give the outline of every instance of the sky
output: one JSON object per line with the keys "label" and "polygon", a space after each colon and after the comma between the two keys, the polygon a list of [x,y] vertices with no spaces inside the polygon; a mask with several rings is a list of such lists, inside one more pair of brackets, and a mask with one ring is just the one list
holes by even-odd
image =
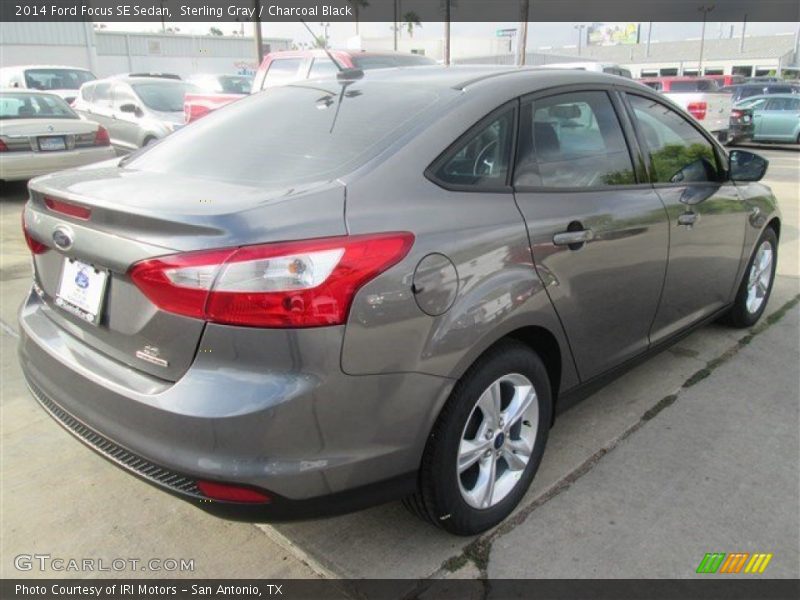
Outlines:
{"label": "sky", "polygon": [[[576,23],[529,23],[528,48],[532,50],[577,45]],[[700,39],[702,23],[657,22],[652,24],[651,42]],[[516,28],[518,23],[479,23],[453,22],[451,29],[451,36],[480,37],[494,37],[497,29]],[[291,38],[296,42],[312,42],[312,37],[301,23],[275,23],[263,22],[262,27],[263,37]],[[212,26],[221,29],[226,35],[243,28],[245,36],[253,34],[253,24],[186,22],[172,22],[167,25],[180,28],[180,33],[206,34]],[[746,25],[746,35],[795,34],[800,27],[800,22],[771,22],[751,23]],[[355,25],[351,23],[330,23],[328,30],[331,48],[345,47],[347,39],[355,35]],[[732,27],[734,36],[741,35],[742,23],[707,22],[706,27],[706,39],[713,39],[730,36]],[[366,38],[392,36],[392,22],[370,22],[359,24],[360,34]],[[105,23],[107,29],[117,31],[160,31],[160,23],[141,22],[137,23]],[[425,23],[414,31],[414,39],[441,38],[444,30],[443,23]],[[322,32],[321,24],[313,21],[310,25],[314,31]],[[646,39],[648,23],[642,23],[642,42]],[[401,36],[408,37],[404,31]]]}

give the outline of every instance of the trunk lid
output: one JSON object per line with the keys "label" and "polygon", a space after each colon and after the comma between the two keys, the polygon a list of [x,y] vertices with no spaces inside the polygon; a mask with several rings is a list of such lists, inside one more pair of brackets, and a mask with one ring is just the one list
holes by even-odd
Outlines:
{"label": "trunk lid", "polygon": [[[159,310],[132,282],[127,272],[138,261],[180,252],[345,234],[344,209],[344,186],[335,182],[310,185],[295,189],[266,189],[99,165],[37,178],[30,183],[31,196],[24,215],[30,235],[51,247],[46,253],[34,255],[35,275],[48,316],[60,326],[99,351],[134,368],[169,381],[177,381],[193,361],[205,322]],[[98,324],[89,323],[55,304],[66,259],[78,260],[109,273]],[[81,205],[92,210],[86,221],[49,209],[44,198],[51,198]],[[56,248],[53,236],[55,229],[67,233],[73,244],[66,250]]]}

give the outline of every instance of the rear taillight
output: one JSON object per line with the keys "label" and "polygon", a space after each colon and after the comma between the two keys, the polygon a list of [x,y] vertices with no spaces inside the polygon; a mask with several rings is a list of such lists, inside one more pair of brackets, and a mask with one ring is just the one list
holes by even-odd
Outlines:
{"label": "rear taillight", "polygon": [[703,101],[698,101],[694,102],[690,102],[687,107],[688,112],[698,120],[702,120],[705,119],[707,111],[707,102]]}
{"label": "rear taillight", "polygon": [[219,323],[259,327],[312,327],[343,324],[346,320],[355,293],[366,283],[404,258],[413,244],[414,237],[411,233],[401,232],[314,239],[180,254],[149,260],[133,265],[130,275],[135,284],[156,306],[166,311]]}
{"label": "rear taillight", "polygon": [[271,502],[272,498],[268,494],[256,489],[240,486],[200,480],[196,484],[202,494],[211,499],[223,501],[245,503],[255,503],[266,504]]}
{"label": "rear taillight", "polygon": [[26,243],[32,254],[36,255],[45,253],[49,248],[44,244],[33,238],[30,234],[25,219],[25,210],[23,209],[21,216],[23,233]]}
{"label": "rear taillight", "polygon": [[4,152],[8,151],[8,148],[4,141],[1,138],[0,141],[0,152]]}
{"label": "rear taillight", "polygon": [[94,143],[95,146],[110,146],[110,137],[108,132],[103,126],[99,126],[96,132]]}
{"label": "rear taillight", "polygon": [[78,219],[87,220],[91,217],[91,209],[87,207],[47,196],[44,197],[44,202],[47,208],[52,211],[58,213]]}

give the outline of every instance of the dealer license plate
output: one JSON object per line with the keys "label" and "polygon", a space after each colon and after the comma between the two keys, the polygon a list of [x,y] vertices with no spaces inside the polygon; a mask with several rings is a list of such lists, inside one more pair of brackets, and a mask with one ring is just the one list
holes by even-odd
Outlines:
{"label": "dealer license plate", "polygon": [[56,298],[56,304],[66,310],[93,324],[97,324],[101,313],[108,276],[108,272],[74,259],[65,258],[60,282]]}

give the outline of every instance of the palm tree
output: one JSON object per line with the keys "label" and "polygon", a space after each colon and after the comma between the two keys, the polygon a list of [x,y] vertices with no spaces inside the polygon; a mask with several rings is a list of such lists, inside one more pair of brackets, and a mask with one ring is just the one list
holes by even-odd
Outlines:
{"label": "palm tree", "polygon": [[404,27],[407,31],[410,38],[413,38],[413,31],[415,27],[422,27],[419,16],[419,15],[411,10],[403,15],[403,19]]}
{"label": "palm tree", "polygon": [[348,0],[348,3],[353,7],[354,19],[355,23],[356,35],[359,35],[359,13],[361,8],[365,8],[369,6],[369,2],[366,0]]}

